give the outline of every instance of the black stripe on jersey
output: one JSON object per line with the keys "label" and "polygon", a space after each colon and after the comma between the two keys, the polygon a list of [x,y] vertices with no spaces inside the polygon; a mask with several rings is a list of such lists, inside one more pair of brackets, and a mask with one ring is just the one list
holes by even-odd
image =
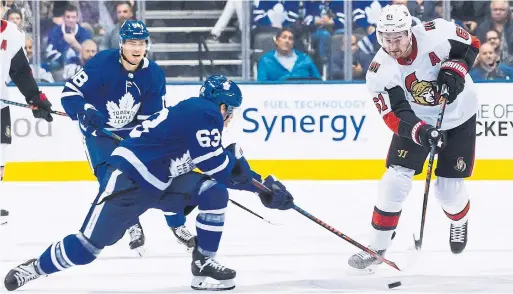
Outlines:
{"label": "black stripe on jersey", "polygon": [[400,121],[398,132],[399,137],[406,137],[411,139],[412,129],[417,123],[421,121],[415,114],[406,98],[404,91],[399,85],[390,89],[384,89],[388,92],[391,106],[391,109]]}
{"label": "black stripe on jersey", "polygon": [[449,53],[449,59],[463,59],[467,63],[469,70],[471,69],[477,56],[479,52],[479,49],[461,42],[455,40],[449,39],[449,44],[450,42],[451,49]]}
{"label": "black stripe on jersey", "polygon": [[425,31],[429,31],[435,29],[435,23],[432,21],[428,21],[430,22],[426,22],[424,25]]}
{"label": "black stripe on jersey", "polygon": [[37,84],[32,74],[31,68],[25,55],[23,49],[20,49],[15,55],[12,59],[11,62],[9,74],[12,80],[26,99],[29,99],[39,94],[39,89]]}

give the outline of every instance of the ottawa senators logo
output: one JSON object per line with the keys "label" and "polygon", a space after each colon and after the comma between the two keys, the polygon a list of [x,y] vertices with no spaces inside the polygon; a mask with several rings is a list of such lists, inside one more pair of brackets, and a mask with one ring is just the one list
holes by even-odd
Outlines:
{"label": "ottawa senators logo", "polygon": [[465,171],[467,166],[464,160],[463,161],[463,157],[459,157],[457,160],[457,162],[455,166],[454,165],[455,170],[462,172]]}
{"label": "ottawa senators logo", "polygon": [[434,106],[439,104],[440,96],[436,90],[437,86],[436,82],[432,81],[419,81],[416,76],[414,71],[405,78],[405,86],[412,96],[414,100],[413,102],[419,104],[429,106]]}

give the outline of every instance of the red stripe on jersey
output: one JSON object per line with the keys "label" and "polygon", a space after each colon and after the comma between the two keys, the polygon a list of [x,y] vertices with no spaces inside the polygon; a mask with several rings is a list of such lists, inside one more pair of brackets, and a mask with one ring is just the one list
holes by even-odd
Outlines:
{"label": "red stripe on jersey", "polygon": [[383,119],[385,123],[394,133],[398,135],[398,129],[400,124],[400,120],[393,112],[389,112],[383,116]]}
{"label": "red stripe on jersey", "polygon": [[480,40],[477,37],[473,36],[472,35],[472,39],[471,46],[477,49],[479,49],[481,44]]}
{"label": "red stripe on jersey", "polygon": [[7,21],[3,20],[1,20],[0,31],[0,33],[4,32],[5,28],[6,30],[7,25]]}
{"label": "red stripe on jersey", "polygon": [[448,213],[444,210],[445,213],[448,218],[454,221],[456,221],[460,220],[466,216],[470,208],[470,202],[468,202],[464,209],[459,213],[455,214],[450,214]]}

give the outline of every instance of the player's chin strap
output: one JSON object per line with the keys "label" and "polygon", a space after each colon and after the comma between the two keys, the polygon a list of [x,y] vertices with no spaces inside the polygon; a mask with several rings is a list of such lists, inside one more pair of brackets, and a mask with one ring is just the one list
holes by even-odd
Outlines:
{"label": "player's chin strap", "polygon": [[[125,56],[122,49],[120,51],[122,59],[127,62],[131,65],[135,66],[139,64],[135,64],[129,61]],[[146,54],[145,55],[146,57]]]}

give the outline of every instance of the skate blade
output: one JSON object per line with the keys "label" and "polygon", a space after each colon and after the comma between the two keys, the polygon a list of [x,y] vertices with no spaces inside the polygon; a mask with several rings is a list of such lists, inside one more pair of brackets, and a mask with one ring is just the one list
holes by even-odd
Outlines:
{"label": "skate blade", "polygon": [[146,253],[146,251],[144,247],[145,246],[140,246],[131,250],[134,251],[138,254],[139,257],[143,257]]}
{"label": "skate blade", "polygon": [[195,290],[214,291],[220,291],[231,290],[235,288],[235,286],[234,279],[224,280],[217,280],[207,277],[194,277],[191,283],[191,288]]}
{"label": "skate blade", "polygon": [[372,265],[364,269],[359,269],[349,266],[349,268],[347,272],[349,276],[362,276],[375,274],[377,265]]}
{"label": "skate blade", "polygon": [[187,246],[187,244],[180,242],[182,241],[177,240],[177,243],[185,247],[186,248],[186,252],[188,253],[192,253],[194,251],[194,247],[191,247]]}

